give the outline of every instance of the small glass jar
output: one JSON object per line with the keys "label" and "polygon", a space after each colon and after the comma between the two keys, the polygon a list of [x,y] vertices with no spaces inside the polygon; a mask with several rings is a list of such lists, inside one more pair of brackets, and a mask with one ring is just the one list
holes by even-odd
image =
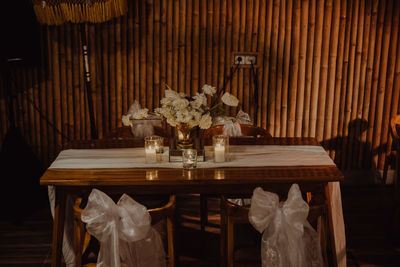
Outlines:
{"label": "small glass jar", "polygon": [[224,135],[216,135],[212,137],[213,142],[214,162],[216,163],[225,162],[229,160],[229,137]]}
{"label": "small glass jar", "polygon": [[197,150],[195,149],[184,149],[182,152],[182,158],[183,168],[186,169],[193,169],[197,167]]}
{"label": "small glass jar", "polygon": [[[146,161],[148,163],[152,163],[161,162],[162,160],[162,155],[164,151],[164,138],[160,136],[152,135],[153,136],[149,136],[145,137],[145,141]],[[155,153],[155,156],[152,154]],[[152,158],[155,157],[155,159]]]}

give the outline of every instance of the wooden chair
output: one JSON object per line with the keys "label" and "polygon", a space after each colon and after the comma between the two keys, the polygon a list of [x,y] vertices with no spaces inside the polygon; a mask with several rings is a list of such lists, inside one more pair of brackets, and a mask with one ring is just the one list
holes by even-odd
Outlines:
{"label": "wooden chair", "polygon": [[[394,159],[395,170],[394,177],[395,200],[394,235],[399,238],[400,234],[400,113],[391,118],[390,124],[391,128],[391,133],[393,140],[393,147],[385,159]],[[387,169],[389,164],[385,161],[384,177],[384,181],[386,181],[385,173],[387,175]]]}
{"label": "wooden chair", "polygon": [[[74,243],[76,258],[76,267],[84,266],[87,267],[96,266],[97,256],[99,247],[96,241],[85,229],[85,225],[80,218],[83,210],[81,206],[82,202],[82,198],[77,198],[74,207]],[[175,256],[174,233],[174,223],[173,225],[175,206],[175,196],[171,195],[168,203],[161,207],[148,210],[152,220],[152,225],[154,225],[166,218],[167,238],[167,266],[172,267],[175,265]]]}
{"label": "wooden chair", "polygon": [[[263,128],[257,126],[244,124],[240,124],[242,135],[243,137],[266,138],[266,137],[271,138],[272,136],[268,131]],[[207,226],[208,221],[207,202],[208,196],[204,194],[200,194],[200,216],[201,230],[204,231],[206,224]],[[215,135],[219,135],[223,133],[223,125],[218,125],[205,130],[202,134],[203,139],[209,139]]]}
{"label": "wooden chair", "polygon": [[393,142],[392,146],[388,148],[388,151],[385,158],[385,161],[383,173],[383,182],[386,183],[389,166],[393,166],[391,167],[394,168],[395,172],[394,180],[396,192],[398,192],[400,188],[399,187],[399,173],[398,168],[399,170],[398,157],[399,146],[400,126],[400,114],[399,114],[392,117],[390,123],[390,130],[393,141]]}
{"label": "wooden chair", "polygon": [[[66,146],[73,149],[94,149],[117,148],[144,147],[144,139],[134,137],[130,127],[123,126],[115,129],[106,134],[104,138],[95,140],[76,140],[69,142]],[[76,258],[77,266],[82,266],[82,256],[86,259],[90,260],[89,254],[91,250],[96,250],[96,242],[93,242],[93,238],[89,238],[89,234],[84,230],[83,223],[80,219],[80,214],[82,210],[79,206],[82,202],[82,198],[78,197],[75,203],[74,210],[74,241],[77,258]],[[168,266],[174,266],[175,259],[174,256],[174,248],[173,215],[175,208],[175,196],[169,196],[169,202],[158,208],[149,209],[149,212],[152,218],[152,225],[158,222],[162,219],[166,219],[167,223],[168,256]],[[155,127],[155,134],[165,137],[169,136],[163,128]],[[165,196],[160,196],[159,200],[165,202]],[[154,199],[157,200],[159,196],[154,196]],[[164,141],[168,143],[168,138]],[[138,200],[140,203],[140,196]]]}
{"label": "wooden chair", "polygon": [[[230,267],[234,266],[235,260],[235,238],[234,233],[235,225],[240,224],[250,224],[248,217],[250,206],[245,206],[237,205],[228,200],[225,196],[221,196],[221,215],[225,218],[220,222],[225,224],[225,228],[221,236],[225,242],[226,251],[225,252],[225,256],[226,266]],[[327,256],[328,247],[327,230],[328,232],[327,209],[327,205],[316,205],[314,206],[310,206],[308,218],[309,223],[316,229],[319,235],[321,243],[321,248],[323,259],[325,263],[325,266],[328,266],[328,254]]]}

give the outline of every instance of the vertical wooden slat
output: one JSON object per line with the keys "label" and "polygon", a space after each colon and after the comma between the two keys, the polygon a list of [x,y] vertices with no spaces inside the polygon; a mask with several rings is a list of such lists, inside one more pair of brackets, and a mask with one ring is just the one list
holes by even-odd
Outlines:
{"label": "vertical wooden slat", "polygon": [[[271,40],[273,8],[273,4],[272,0],[267,2],[267,7],[265,27],[264,55],[263,61],[264,65],[264,69],[263,76],[264,76],[263,83],[262,92],[259,97],[262,97],[261,105],[266,112],[263,112],[261,118],[261,126],[267,129],[267,131],[271,133],[274,132],[274,106],[275,104],[274,99],[269,98],[269,94],[272,93],[269,89],[269,70],[270,56]],[[286,29],[288,35],[290,30]]]}
{"label": "vertical wooden slat", "polygon": [[309,7],[309,21],[308,26],[307,49],[306,72],[305,81],[304,104],[302,136],[309,136],[310,124],[310,115],[312,83],[312,72],[313,66],[314,46],[315,28],[316,14],[316,0],[310,0]]}
{"label": "vertical wooden slat", "polygon": [[[316,135],[317,111],[318,105],[318,99],[320,76],[321,52],[322,47],[323,35],[323,21],[324,16],[318,15],[316,19],[315,36],[314,53],[313,64],[312,85],[311,92],[310,115],[310,126],[309,135],[314,138]],[[316,14],[320,14],[324,13],[324,1],[317,1],[317,7]]]}
{"label": "vertical wooden slat", "polygon": [[[252,44],[253,20],[253,11],[254,13],[253,4],[253,0],[247,0],[246,3],[245,27],[245,32],[242,36],[244,37],[244,51],[251,51]],[[244,108],[243,106],[244,111],[248,113],[252,118],[252,112],[250,102],[250,96],[254,87],[254,85],[250,70],[251,69],[243,70],[243,97],[242,99],[244,103]]]}
{"label": "vertical wooden slat", "polygon": [[308,38],[307,34],[308,32],[309,0],[303,1],[301,3],[301,7],[300,30],[300,36],[299,59],[299,68],[298,81],[297,85],[298,87],[298,102],[296,106],[295,121],[295,132],[293,136],[300,137],[302,132],[302,126],[304,105],[305,85],[305,75],[307,54],[307,42]]}
{"label": "vertical wooden slat", "polygon": [[153,47],[154,19],[154,7],[153,0],[147,0],[145,6],[145,14],[144,14],[146,21],[146,40],[147,38],[146,47],[147,45],[146,54],[146,67],[144,70],[146,73],[146,107],[151,108],[153,107],[153,103],[154,83],[153,78],[154,66],[153,53],[154,45]]}
{"label": "vertical wooden slat", "polygon": [[325,3],[324,17],[322,41],[321,67],[320,74],[318,98],[317,114],[316,131],[315,135],[318,141],[322,141],[323,137],[324,122],[326,114],[325,113],[326,104],[327,85],[328,69],[329,59],[330,37],[331,32],[332,10],[332,0],[326,0]]}
{"label": "vertical wooden slat", "polygon": [[227,0],[220,0],[220,10],[219,33],[217,33],[219,36],[219,43],[215,46],[219,47],[218,56],[218,80],[215,85],[217,88],[221,88],[223,86],[226,73],[230,73],[225,71],[225,66],[228,66],[230,62],[230,46],[228,50],[227,45],[226,47],[228,33],[227,24],[231,24],[231,20],[227,23],[228,18],[227,9]]}
{"label": "vertical wooden slat", "polygon": [[140,71],[139,77],[140,95],[140,103],[143,107],[147,106],[148,102],[147,97],[148,93],[147,86],[147,63],[148,65],[147,58],[147,7],[145,1],[141,1],[139,4],[139,14],[140,30],[139,34],[140,34],[139,40],[140,46],[140,63],[139,67]]}
{"label": "vertical wooden slat", "polygon": [[200,79],[200,69],[199,65],[200,61],[200,46],[199,48],[200,40],[200,5],[199,1],[202,2],[201,0],[195,0],[194,2],[193,0],[192,25],[192,42],[191,46],[192,46],[191,76],[191,90],[192,95],[194,91],[201,87],[199,83]]}
{"label": "vertical wooden slat", "polygon": [[102,57],[102,64],[101,73],[103,78],[102,91],[103,98],[102,102],[103,108],[103,132],[109,131],[111,128],[111,112],[110,103],[109,70],[108,60],[109,58],[109,52],[108,31],[106,31],[109,25],[103,25],[101,28],[101,43],[103,48]]}
{"label": "vertical wooden slat", "polygon": [[179,71],[178,74],[178,85],[179,91],[188,93],[187,92],[187,88],[185,88],[185,46],[186,46],[185,42],[186,20],[186,1],[179,1],[179,11],[178,15],[179,19],[178,42],[177,46],[178,54]]}
{"label": "vertical wooden slat", "polygon": [[[240,0],[240,17],[239,22],[240,20],[239,29],[239,51],[245,51],[245,44],[246,22],[246,0]],[[239,105],[241,109],[245,108],[244,85],[244,81],[246,77],[244,75],[244,69],[239,69],[237,73],[238,78],[237,83],[237,95],[241,101],[240,105]]]}
{"label": "vertical wooden slat", "polygon": [[[51,81],[47,80],[46,93],[46,102],[47,107],[48,121],[49,123],[46,125],[48,137],[48,148],[49,160],[53,160],[55,155],[54,149],[55,145],[55,143],[54,128],[49,125],[54,125],[54,119],[53,100],[54,102],[53,95],[53,85]],[[49,67],[53,70],[54,61],[53,57],[58,54],[57,53],[56,51],[55,53],[51,53],[52,55],[53,56],[49,58]],[[53,29],[48,29],[48,34],[50,34],[53,36],[57,36],[57,34],[53,27]],[[51,40],[48,40],[48,47],[53,48],[53,44],[52,44]]]}
{"label": "vertical wooden slat", "polygon": [[[159,106],[161,87],[160,80],[161,80],[160,76],[161,66],[161,49],[162,43],[160,43],[161,29],[161,12],[160,14],[161,5],[160,0],[154,0],[154,40],[153,45],[154,43],[153,64],[153,77],[154,81],[153,86],[153,107],[157,107]],[[152,107],[149,108],[152,110]]]}
{"label": "vertical wooden slat", "polygon": [[286,12],[285,19],[286,17],[285,27],[286,25],[285,34],[285,42],[284,55],[283,78],[282,95],[281,100],[282,98],[281,113],[281,125],[280,136],[285,138],[287,129],[287,108],[288,98],[289,76],[290,55],[291,41],[291,36],[292,14],[292,1],[288,1],[286,7]]}
{"label": "vertical wooden slat", "polygon": [[115,32],[115,28],[114,24],[109,23],[108,25],[109,33],[108,37],[109,37],[108,41],[109,51],[109,82],[106,87],[109,91],[109,95],[110,115],[110,128],[113,129],[117,127],[117,122],[116,118],[118,110],[117,108],[118,90],[116,79],[117,79],[115,75],[117,71],[116,60],[117,57],[116,52],[115,40],[116,40]]}
{"label": "vertical wooden slat", "polygon": [[[278,108],[278,103],[276,100],[278,99],[277,84],[277,71],[278,49],[279,27],[280,16],[276,14],[280,14],[280,1],[273,1],[273,11],[274,15],[272,19],[271,42],[270,59],[268,63],[269,65],[269,71],[268,76],[264,77],[267,79],[269,77],[268,85],[269,89],[268,98],[275,101],[269,103],[268,108],[269,118],[270,123],[275,126],[274,129],[274,133],[281,126],[276,117],[276,113],[280,113],[280,105]],[[275,111],[279,108],[279,112]]]}
{"label": "vertical wooden slat", "polygon": [[376,38],[375,40],[376,44],[375,48],[374,63],[375,61],[372,77],[372,84],[371,91],[370,106],[368,118],[368,129],[366,145],[364,153],[366,154],[368,159],[371,159],[369,164],[373,164],[372,157],[372,145],[374,133],[373,131],[374,129],[376,106],[376,102],[378,91],[378,83],[381,63],[382,45],[383,36],[385,17],[386,6],[387,0],[382,0],[379,4],[379,9]]}
{"label": "vertical wooden slat", "polygon": [[[231,44],[233,53],[234,52],[239,51],[239,41],[240,15],[240,1],[236,1],[232,0],[232,4],[233,4],[232,8],[233,16],[232,14],[233,19],[232,32]],[[238,84],[239,71],[238,73],[237,71],[233,77],[232,76],[231,89],[231,93],[236,96],[239,97]]]}
{"label": "vertical wooden slat", "polygon": [[348,67],[350,46],[351,30],[351,26],[353,10],[353,1],[347,1],[347,17],[345,37],[345,45],[343,59],[342,76],[340,88],[341,88],[340,100],[339,109],[338,134],[338,138],[336,144],[337,154],[335,158],[340,167],[342,165],[342,154],[344,153],[342,150],[342,145],[347,137],[343,136],[344,120],[346,99],[347,87],[347,83]]}
{"label": "vertical wooden slat", "polygon": [[[388,0],[386,9],[385,20],[382,44],[382,52],[381,57],[379,78],[378,85],[378,91],[376,101],[376,106],[375,119],[373,141],[372,145],[373,159],[373,166],[377,166],[378,162],[378,156],[379,156],[376,152],[380,152],[379,143],[381,136],[383,125],[383,114],[385,95],[385,89],[386,79],[388,71],[388,60],[390,47],[392,18],[393,6],[393,0]],[[390,92],[388,97],[392,97]],[[393,52],[393,47],[390,51]],[[393,44],[396,46],[396,43]],[[397,40],[393,41],[396,42]]]}
{"label": "vertical wooden slat", "polygon": [[330,139],[327,139],[328,141],[330,151],[330,155],[337,163],[336,151],[335,149],[341,142],[340,138],[338,134],[339,124],[339,113],[341,101],[342,84],[343,62],[345,46],[346,26],[347,0],[341,0],[340,7],[340,17],[339,34],[338,51],[336,69],[336,74],[334,78],[334,92],[334,102],[332,124],[332,133]]}
{"label": "vertical wooden slat", "polygon": [[[121,113],[119,117],[119,125],[122,125],[121,115],[126,113],[130,106],[131,102],[129,102],[129,89],[128,85],[129,81],[128,68],[128,62],[129,58],[127,50],[128,34],[128,23],[127,18],[128,17],[124,16],[120,18],[121,29],[120,38],[120,42],[121,66],[121,85],[122,93],[121,98],[122,96],[121,103]],[[93,27],[90,27],[91,37],[92,40],[96,40],[95,39],[94,31],[92,34]],[[94,78],[94,86],[93,90],[96,90],[96,96],[97,94],[97,84],[95,84],[98,79]],[[96,67],[95,59],[96,58],[92,57],[94,62],[90,66]],[[96,123],[99,124],[101,123]]]}
{"label": "vertical wooden slat", "polygon": [[340,29],[341,1],[334,1],[333,4],[332,32],[331,33],[329,55],[329,63],[328,70],[326,104],[325,110],[324,129],[323,139],[328,141],[331,137],[332,131],[332,127],[333,109],[335,98],[335,78],[337,66],[338,50],[338,45],[340,41],[340,34],[339,36]]}
{"label": "vertical wooden slat", "polygon": [[[134,34],[134,25],[133,6],[135,5],[131,4],[133,5],[128,5],[128,12],[129,16],[127,16],[127,52],[127,93],[128,97],[127,100],[129,104],[129,105],[133,104],[135,97],[135,83],[134,85],[135,79],[135,61]],[[100,40],[98,40],[98,43],[100,43]]]}
{"label": "vertical wooden slat", "polygon": [[[373,68],[375,52],[375,48],[377,31],[377,24],[379,1],[372,1],[371,6],[372,4],[371,19],[370,34],[368,52],[368,56],[366,73],[365,82],[366,86],[363,100],[362,121],[365,125],[365,127],[360,129],[361,130],[360,145],[359,154],[364,156],[359,158],[359,166],[364,166],[366,163],[366,159],[369,155],[369,153],[363,152],[367,149],[369,149],[369,144],[365,141],[367,141],[368,125],[369,124],[368,119],[370,104],[372,84]],[[367,157],[365,155],[367,154]]]}
{"label": "vertical wooden slat", "polygon": [[203,86],[206,82],[206,57],[207,35],[207,1],[203,1],[199,0],[200,4],[200,43],[199,60],[200,64],[199,65],[199,73],[200,79],[199,86]]}
{"label": "vertical wooden slat", "polygon": [[[381,139],[379,143],[381,148],[384,144],[388,144],[385,149],[379,149],[384,151],[382,152],[390,151],[389,133],[391,113],[392,107],[391,107],[393,95],[396,99],[396,97],[393,86],[394,84],[394,76],[396,63],[396,59],[397,45],[399,33],[399,26],[400,6],[398,1],[395,1],[393,9],[393,16],[389,50],[389,60],[388,64],[387,77],[385,86],[386,90],[384,100]],[[380,169],[384,168],[386,154],[380,153],[379,158],[378,168]]]}
{"label": "vertical wooden slat", "polygon": [[348,145],[350,142],[350,132],[353,128],[351,120],[351,113],[353,96],[354,80],[354,73],[355,57],[357,36],[358,28],[359,2],[358,0],[354,2],[353,11],[351,25],[351,30],[350,45],[349,56],[348,69],[346,98],[345,107],[345,111],[343,125],[343,135],[344,137],[342,145],[342,162],[346,162],[345,163],[344,167],[347,168],[352,156],[348,154]]}
{"label": "vertical wooden slat", "polygon": [[172,19],[173,23],[170,27],[172,26],[172,36],[171,34],[172,40],[172,84],[170,84],[170,87],[174,90],[178,91],[180,90],[178,82],[179,68],[179,14],[179,0],[174,0],[172,8],[173,8]]}
{"label": "vertical wooden slat", "polygon": [[193,5],[192,1],[187,1],[186,10],[186,22],[185,49],[185,91],[188,95],[192,95],[192,89],[191,87],[192,83],[191,79],[192,69],[191,70],[192,66],[191,56],[193,52],[192,51],[192,19]]}
{"label": "vertical wooden slat", "polygon": [[139,5],[139,1],[134,1],[133,9],[134,25],[134,34],[133,32],[134,40],[134,74],[135,72],[134,79],[134,83],[135,93],[134,97],[136,101],[140,102],[141,95],[140,94],[140,32]]}
{"label": "vertical wooden slat", "polygon": [[301,12],[301,4],[300,0],[294,0],[293,23],[293,27],[291,55],[291,72],[289,84],[289,97],[288,118],[287,137],[294,137],[295,126],[296,106],[297,95],[298,85],[299,57],[300,41],[300,34]]}
{"label": "vertical wooden slat", "polygon": [[168,42],[167,29],[168,28],[167,21],[167,13],[168,15],[167,6],[167,2],[163,0],[161,0],[161,32],[160,46],[160,50],[161,56],[160,54],[161,61],[160,72],[161,79],[160,84],[161,82],[160,93],[160,100],[164,95],[165,82],[166,84],[167,82],[167,53],[168,55],[167,46]]}
{"label": "vertical wooden slat", "polygon": [[276,93],[275,108],[275,129],[274,133],[270,133],[276,136],[280,136],[281,130],[281,118],[282,96],[283,74],[284,58],[285,38],[286,16],[286,1],[280,1],[279,19],[278,40],[277,63]]}
{"label": "vertical wooden slat", "polygon": [[211,65],[208,66],[212,68],[212,79],[210,83],[214,86],[218,86],[219,68],[219,53],[220,31],[220,16],[221,12],[220,7],[220,0],[214,0],[213,7],[213,17],[212,22],[213,20],[212,31],[212,56],[213,60]]}
{"label": "vertical wooden slat", "polygon": [[353,139],[358,139],[357,126],[359,123],[359,121],[355,119],[357,118],[357,113],[358,101],[360,90],[359,91],[360,83],[361,59],[363,39],[364,27],[364,5],[365,1],[361,1],[359,11],[359,17],[357,34],[355,62],[354,71],[354,80],[352,102],[350,122],[352,127],[349,131],[349,140],[347,153],[351,155],[349,158],[348,163],[351,168],[353,168],[352,161],[354,165],[357,160],[358,156],[358,152],[355,148],[353,151],[353,146],[357,144],[357,140]]}
{"label": "vertical wooden slat", "polygon": [[360,165],[361,161],[360,161],[363,157],[359,152],[362,145],[361,140],[361,136],[363,132],[362,126],[364,125],[364,121],[362,119],[362,115],[364,103],[363,101],[365,96],[365,87],[367,66],[370,35],[371,19],[372,6],[371,1],[367,0],[365,7],[364,23],[363,44],[361,53],[360,86],[358,99],[357,116],[357,122],[355,131],[356,139],[357,139],[353,150],[356,154],[353,158],[353,166],[361,167]]}

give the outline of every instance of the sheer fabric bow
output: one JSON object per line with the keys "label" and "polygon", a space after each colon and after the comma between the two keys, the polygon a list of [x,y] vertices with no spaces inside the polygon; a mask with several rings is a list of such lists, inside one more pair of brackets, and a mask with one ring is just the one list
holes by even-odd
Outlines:
{"label": "sheer fabric bow", "polygon": [[108,196],[104,193],[94,188],[89,197],[87,205],[82,212],[81,217],[82,221],[86,223],[86,227],[88,232],[99,240],[100,244],[100,250],[97,263],[97,267],[114,267],[127,266],[132,267],[141,266],[162,267],[166,266],[165,259],[165,254],[161,238],[158,232],[151,227],[151,218],[146,208],[125,194],[121,196],[117,204]]}
{"label": "sheer fabric bow", "polygon": [[281,267],[298,266],[324,266],[320,246],[318,235],[307,220],[309,209],[309,205],[303,200],[298,184],[293,184],[289,191],[287,201],[279,203],[279,198],[277,194],[265,191],[260,188],[256,188],[253,193],[249,215],[249,220],[256,230],[262,233],[261,255],[263,267],[268,266]]}

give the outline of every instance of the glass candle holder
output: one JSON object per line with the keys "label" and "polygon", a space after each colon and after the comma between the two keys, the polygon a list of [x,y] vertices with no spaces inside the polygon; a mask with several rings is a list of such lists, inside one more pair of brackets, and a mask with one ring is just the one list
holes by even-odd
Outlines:
{"label": "glass candle holder", "polygon": [[186,169],[193,169],[197,167],[197,150],[195,149],[184,149],[182,152],[182,156],[183,168]]}
{"label": "glass candle holder", "polygon": [[[162,155],[164,151],[164,138],[160,136],[159,136],[151,135],[153,136],[149,136],[145,137],[145,144],[146,158],[146,162],[149,163],[161,162],[162,160]],[[153,156],[153,150],[152,152],[153,148],[155,151],[155,156]],[[155,157],[155,159],[152,158]]]}
{"label": "glass candle holder", "polygon": [[229,151],[229,137],[224,135],[216,135],[212,137],[213,142],[214,160],[215,164],[216,163],[228,161]]}

